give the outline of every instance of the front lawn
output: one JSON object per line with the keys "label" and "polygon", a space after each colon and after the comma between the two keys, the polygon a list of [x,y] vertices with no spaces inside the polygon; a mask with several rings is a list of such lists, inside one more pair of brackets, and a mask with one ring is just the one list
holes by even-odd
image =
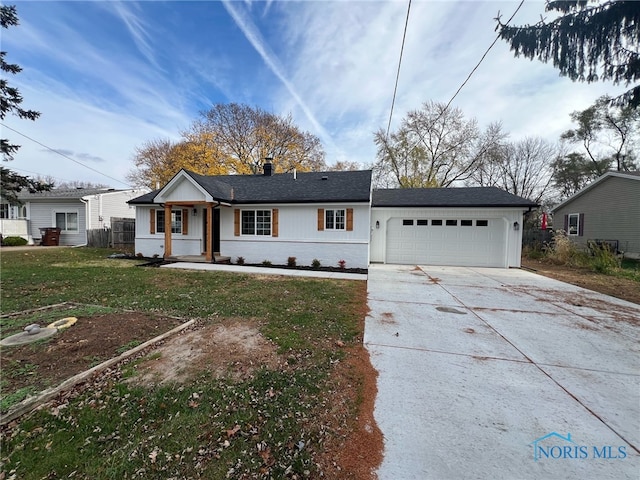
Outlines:
{"label": "front lawn", "polygon": [[[35,249],[27,251],[2,250],[2,315],[68,302],[87,310],[132,311],[198,320],[198,333],[219,325],[254,325],[263,341],[273,346],[274,362],[252,361],[250,352],[240,361],[236,355],[222,373],[209,367],[221,359],[204,360],[182,380],[152,384],[137,382],[142,365],[162,360],[162,350],[150,350],[126,364],[103,372],[87,384],[79,386],[42,409],[2,428],[1,470],[10,478],[83,478],[90,479],[157,478],[319,478],[353,478],[349,471],[341,471],[327,457],[327,451],[339,451],[355,428],[361,394],[366,379],[361,371],[346,368],[353,357],[362,356],[361,341],[366,304],[366,282],[326,280],[137,267],[138,260],[107,259],[111,251],[100,249]],[[4,338],[8,326],[19,324],[20,315],[0,318]],[[210,348],[222,358],[233,347],[215,341]],[[30,375],[30,371],[11,371],[25,365],[3,365],[3,375]],[[45,340],[35,348],[48,348]]]}

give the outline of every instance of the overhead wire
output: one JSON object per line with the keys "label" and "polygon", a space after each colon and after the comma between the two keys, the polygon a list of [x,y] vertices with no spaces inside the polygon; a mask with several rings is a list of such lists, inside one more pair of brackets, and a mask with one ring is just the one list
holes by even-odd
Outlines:
{"label": "overhead wire", "polygon": [[[436,118],[429,127],[429,129],[441,118],[451,105],[453,101],[468,82],[484,60],[490,51],[500,38],[499,33],[494,40],[486,50],[469,74]],[[388,139],[391,121],[395,100],[400,68],[400,63],[402,59],[402,50],[403,50],[409,16],[409,10],[408,8],[402,46],[396,81],[396,86],[394,89],[393,100],[388,125],[386,138]],[[515,16],[523,5],[525,0],[521,0],[519,4],[513,13],[504,25],[506,27]],[[409,7],[410,9],[411,0],[409,0]]]}
{"label": "overhead wire", "polygon": [[81,162],[66,155],[50,147],[39,141],[34,139],[27,135],[5,124],[0,122],[2,126],[43,147],[69,160],[105,177],[127,186],[131,186],[123,181],[102,172]]}
{"label": "overhead wire", "polygon": [[392,119],[396,96],[399,79],[404,48],[408,26],[409,17],[410,17],[411,0],[409,0],[408,5],[405,23],[402,42],[397,71],[391,106],[388,124],[386,132],[386,137],[388,138],[389,133]]}

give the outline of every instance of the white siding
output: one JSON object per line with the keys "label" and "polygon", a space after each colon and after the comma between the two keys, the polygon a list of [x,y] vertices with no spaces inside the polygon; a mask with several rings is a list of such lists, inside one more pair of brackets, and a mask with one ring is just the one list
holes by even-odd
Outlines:
{"label": "white siding", "polygon": [[[432,240],[436,246],[445,242],[451,242],[438,252],[434,252],[430,258],[436,264],[444,265],[448,264],[453,265],[519,267],[520,263],[523,213],[521,209],[443,208],[372,208],[371,251],[371,262],[388,263],[407,263],[410,253],[403,257],[399,252],[389,252],[389,228],[401,228],[401,219],[456,219],[474,220],[489,220],[489,225],[486,231],[473,232],[464,228],[474,229],[477,227],[431,227],[423,236],[433,235]],[[422,251],[411,242],[421,239],[407,239],[407,247],[417,251],[412,253],[419,256]],[[399,239],[392,236],[395,246],[399,245]],[[513,226],[514,222],[518,222],[519,229],[515,230]]]}
{"label": "white siding", "polygon": [[[221,255],[229,257],[235,262],[238,257],[243,257],[246,263],[260,263],[266,259],[275,264],[286,264],[288,257],[296,257],[298,265],[310,265],[315,258],[326,266],[337,266],[338,260],[345,260],[347,268],[364,268],[368,267],[370,216],[368,204],[351,205],[347,204],[293,205],[267,204],[269,205],[243,205],[231,207],[220,207]],[[268,236],[234,236],[234,211],[236,209],[269,210],[278,209],[278,237]],[[172,234],[172,255],[200,255],[205,249],[203,238],[203,218],[206,210],[198,208],[195,217],[192,208],[189,208],[189,235]],[[150,206],[138,206],[136,210],[136,244],[135,251],[149,257],[155,255],[164,256],[164,233],[150,234]],[[317,231],[317,208],[353,208],[353,231],[340,230],[336,231]]]}
{"label": "white siding", "polygon": [[109,228],[111,225],[111,217],[122,218],[135,218],[135,207],[126,202],[147,192],[149,190],[126,190],[128,191],[108,192],[84,197],[88,202],[90,215],[87,221],[87,229]]}
{"label": "white siding", "polygon": [[66,201],[62,200],[41,202],[32,200],[29,205],[30,225],[30,235],[35,239],[42,239],[40,228],[52,227],[56,226],[55,216],[56,212],[69,212],[78,214],[78,232],[62,231],[60,238],[60,245],[81,245],[86,243],[86,205],[79,200],[70,200]]}
{"label": "white siding", "polygon": [[164,191],[162,197],[160,194],[155,200],[159,202],[178,201],[192,202],[199,201],[206,201],[207,196],[206,196],[205,192],[195,185],[191,179],[186,177],[183,177],[174,179],[174,183],[171,187]]}
{"label": "white siding", "polygon": [[[156,255],[160,257],[164,257],[164,232],[151,234],[150,231],[150,215],[151,209],[158,210],[164,209],[159,205],[154,207],[146,206],[136,206],[135,241],[135,252],[143,255],[146,257],[152,257]],[[205,249],[202,232],[203,232],[203,216],[205,212],[199,208],[194,216],[193,208],[188,208],[188,235],[178,234],[172,234],[172,255],[201,255]],[[182,208],[174,208],[174,210],[182,210]]]}
{"label": "white siding", "polygon": [[[234,262],[240,256],[244,258],[246,263],[260,263],[266,259],[275,264],[286,264],[288,257],[295,257],[298,265],[310,265],[315,258],[326,266],[337,266],[338,260],[345,260],[348,268],[366,268],[368,264],[368,247],[370,224],[369,205],[365,204],[354,205],[346,204],[274,205],[248,205],[221,209],[221,255],[230,256]],[[234,236],[233,212],[234,208],[245,209],[278,209],[279,223],[279,237]],[[318,208],[327,209],[342,209],[353,208],[353,230],[328,230],[318,231],[317,224]]]}

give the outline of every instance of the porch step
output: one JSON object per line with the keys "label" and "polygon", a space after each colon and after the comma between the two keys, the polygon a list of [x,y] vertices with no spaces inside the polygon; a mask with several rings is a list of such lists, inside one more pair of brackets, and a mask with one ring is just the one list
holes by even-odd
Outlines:
{"label": "porch step", "polygon": [[214,262],[207,262],[205,255],[173,255],[165,258],[166,261],[173,262],[178,262],[201,263],[206,263],[231,264],[231,257],[222,256],[214,254]]}

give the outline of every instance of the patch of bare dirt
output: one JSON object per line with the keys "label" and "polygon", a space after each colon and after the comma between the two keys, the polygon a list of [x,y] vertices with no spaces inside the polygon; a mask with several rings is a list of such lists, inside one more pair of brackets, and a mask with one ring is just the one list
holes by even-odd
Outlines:
{"label": "patch of bare dirt", "polygon": [[151,352],[137,367],[138,374],[129,381],[147,386],[175,382],[179,383],[187,381],[194,375],[205,370],[214,378],[230,376],[237,380],[248,378],[256,369],[263,366],[274,369],[281,365],[275,344],[263,337],[256,322],[237,319],[230,319],[218,324],[200,326],[182,331],[166,340]]}
{"label": "patch of bare dirt", "polygon": [[120,354],[125,346],[134,347],[168,331],[185,322],[180,319],[135,312],[127,312],[87,317],[78,317],[78,321],[72,326],[60,331],[44,342],[0,348],[0,361],[3,366],[3,391],[12,393],[23,387],[31,386],[39,390],[59,384],[71,377]]}
{"label": "patch of bare dirt", "polygon": [[523,258],[522,261],[522,266],[532,270],[541,275],[545,276],[618,298],[634,303],[640,304],[640,285],[636,282],[630,279],[623,278],[600,274],[584,268],[571,267],[563,265],[557,265],[545,262]]}
{"label": "patch of bare dirt", "polygon": [[[325,445],[325,451],[317,461],[326,479],[331,480],[351,479],[356,480],[372,480],[377,478],[376,471],[383,459],[384,445],[384,437],[374,418],[374,409],[377,392],[377,381],[378,373],[370,362],[369,354],[362,342],[362,338],[356,338],[353,346],[345,348],[346,357],[335,366],[332,377],[331,407],[319,413],[318,421],[324,423],[334,434]],[[364,322],[368,312],[366,288],[358,300],[361,309],[360,316],[360,331],[364,333]]]}

